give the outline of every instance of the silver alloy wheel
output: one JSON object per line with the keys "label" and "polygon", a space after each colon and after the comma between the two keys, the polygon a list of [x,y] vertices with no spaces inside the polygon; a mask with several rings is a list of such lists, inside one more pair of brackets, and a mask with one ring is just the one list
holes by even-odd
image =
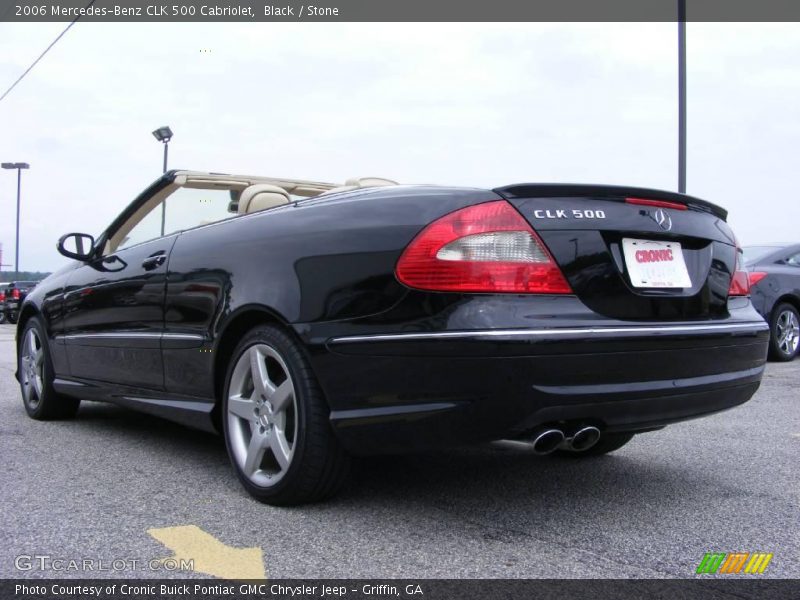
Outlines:
{"label": "silver alloy wheel", "polygon": [[781,313],[778,318],[776,323],[777,327],[777,346],[784,355],[789,356],[793,356],[797,351],[800,340],[800,323],[795,313],[789,309]]}
{"label": "silver alloy wheel", "polygon": [[227,416],[231,450],[237,464],[246,477],[255,484],[264,487],[273,486],[281,479],[291,465],[297,434],[297,402],[293,382],[286,363],[275,349],[265,344],[257,344],[247,349],[238,360],[231,377],[229,389]]}
{"label": "silver alloy wheel", "polygon": [[25,334],[22,350],[20,374],[23,396],[27,404],[32,408],[37,407],[42,400],[43,386],[44,348],[35,328],[31,327]]}

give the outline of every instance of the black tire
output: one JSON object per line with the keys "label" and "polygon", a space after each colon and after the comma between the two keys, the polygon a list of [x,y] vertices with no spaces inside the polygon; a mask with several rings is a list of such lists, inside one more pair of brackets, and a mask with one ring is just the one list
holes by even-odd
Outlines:
{"label": "black tire", "polygon": [[[23,401],[26,411],[31,418],[38,420],[49,420],[73,418],[79,409],[80,399],[65,396],[57,393],[53,387],[53,383],[55,376],[46,335],[43,325],[38,317],[32,317],[26,324],[19,341],[18,352],[18,370]],[[36,336],[39,345],[34,347],[40,349],[41,357],[38,361],[34,361],[33,371],[31,371],[28,348],[29,340],[32,333]],[[38,381],[34,382],[32,378],[38,375]]]}
{"label": "black tire", "polygon": [[552,454],[560,457],[579,458],[584,458],[600,456],[618,450],[627,444],[634,437],[635,433],[612,433],[608,434],[603,434],[595,445],[584,451],[557,450]]}
{"label": "black tire", "polygon": [[[288,506],[324,500],[338,492],[346,480],[351,460],[335,436],[329,421],[329,409],[319,385],[299,344],[283,329],[274,325],[261,325],[252,329],[242,338],[231,357],[225,381],[221,417],[227,450],[237,476],[248,493],[259,501],[273,505]],[[261,360],[270,384],[274,385],[272,395],[262,395],[256,401],[255,377],[252,370],[252,355],[255,351]],[[286,409],[274,411],[270,400],[276,397],[282,373],[284,384],[291,376],[292,400],[284,400]],[[287,466],[278,465],[278,455],[267,440],[281,433],[283,441],[292,446]],[[249,455],[255,435],[260,435],[266,446],[260,458],[251,461]],[[238,397],[237,405],[229,412],[232,393]],[[245,418],[249,407],[256,407],[255,416]],[[283,413],[283,432],[276,420]],[[262,356],[262,352],[274,352],[275,356]],[[253,472],[249,476],[244,470],[249,465]],[[244,451],[247,456],[242,456],[242,444],[248,447]],[[277,473],[269,473],[271,465]],[[270,369],[278,373],[277,378]]]}
{"label": "black tire", "polygon": [[1,310],[0,311],[0,324],[4,324],[6,322],[6,318],[5,311]]}
{"label": "black tire", "polygon": [[6,315],[6,321],[11,324],[16,324],[18,315],[14,312],[7,312]]}
{"label": "black tire", "polygon": [[[800,321],[800,315],[797,310],[793,305],[786,303],[781,303],[773,309],[770,321],[770,333],[769,358],[774,361],[786,362],[794,359],[797,355],[800,348],[796,336],[796,331],[795,327]],[[787,326],[787,320],[793,319],[792,324],[788,325],[793,329],[792,337],[788,338],[782,337]]]}

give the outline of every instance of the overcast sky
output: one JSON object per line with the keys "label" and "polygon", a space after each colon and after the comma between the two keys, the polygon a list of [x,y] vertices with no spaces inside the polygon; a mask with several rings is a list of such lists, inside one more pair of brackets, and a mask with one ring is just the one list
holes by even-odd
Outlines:
{"label": "overcast sky", "polygon": [[[377,175],[409,183],[441,183],[493,187],[523,181],[594,182],[677,189],[677,24],[331,24],[327,23],[221,24],[103,24],[78,22],[0,105],[0,160],[32,163],[23,176],[20,269],[52,270],[65,262],[54,249],[58,236],[71,230],[98,234],[133,197],[161,173],[161,148],[149,132],[166,123],[176,132],[170,148],[170,167],[339,181],[355,176]],[[800,167],[800,24],[688,24],[688,192],[727,207],[734,229],[744,244],[800,239]],[[10,85],[64,27],[64,23],[14,24],[0,24],[0,91]],[[13,263],[16,176],[0,170],[0,240],[4,247],[3,263]]]}

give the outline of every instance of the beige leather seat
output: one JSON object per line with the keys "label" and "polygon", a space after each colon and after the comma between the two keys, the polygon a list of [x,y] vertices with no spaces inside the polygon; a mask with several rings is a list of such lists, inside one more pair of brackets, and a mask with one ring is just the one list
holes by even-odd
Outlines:
{"label": "beige leather seat", "polygon": [[378,187],[398,185],[398,183],[392,180],[376,177],[363,177],[361,178],[352,178],[347,180],[344,185],[328,190],[321,195],[350,191],[363,188]]}
{"label": "beige leather seat", "polygon": [[288,204],[292,201],[289,194],[285,189],[269,184],[254,184],[244,189],[241,193],[238,203],[238,214],[248,214],[268,209],[277,206]]}

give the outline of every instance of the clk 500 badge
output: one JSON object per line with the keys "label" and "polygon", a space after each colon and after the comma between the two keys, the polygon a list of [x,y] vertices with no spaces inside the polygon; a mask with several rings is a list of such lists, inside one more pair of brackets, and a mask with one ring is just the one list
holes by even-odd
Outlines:
{"label": "clk 500 badge", "polygon": [[605,219],[606,217],[604,210],[580,210],[574,209],[570,210],[562,209],[557,209],[553,210],[547,209],[538,209],[534,211],[534,217],[538,219],[565,219],[569,218],[582,219]]}

